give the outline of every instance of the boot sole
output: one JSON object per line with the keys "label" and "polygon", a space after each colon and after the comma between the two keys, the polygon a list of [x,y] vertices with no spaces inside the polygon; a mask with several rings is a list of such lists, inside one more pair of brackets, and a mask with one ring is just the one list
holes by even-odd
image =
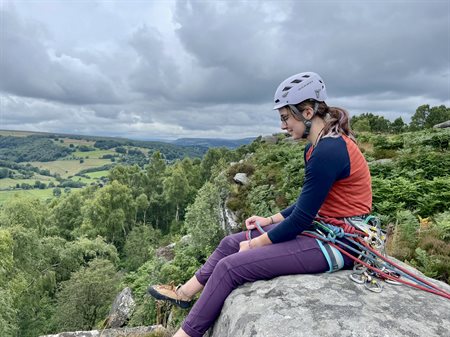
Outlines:
{"label": "boot sole", "polygon": [[160,293],[152,287],[149,287],[147,290],[148,293],[153,297],[158,300],[163,300],[168,301],[184,309],[189,308],[192,302],[192,301],[177,300],[170,297],[164,295]]}

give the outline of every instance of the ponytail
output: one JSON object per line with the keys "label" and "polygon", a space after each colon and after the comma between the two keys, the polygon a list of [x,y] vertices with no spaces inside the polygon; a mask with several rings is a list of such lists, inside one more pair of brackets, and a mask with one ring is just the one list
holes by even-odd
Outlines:
{"label": "ponytail", "polygon": [[[337,107],[328,107],[325,102],[317,102],[317,108],[315,112],[315,115],[321,118],[325,121],[325,126],[323,130],[323,137],[337,137],[343,134],[350,138],[356,143],[356,139],[353,132],[350,127],[349,118],[349,113],[345,109]],[[296,106],[300,112],[309,106],[314,109],[315,102],[309,101],[304,101]]]}

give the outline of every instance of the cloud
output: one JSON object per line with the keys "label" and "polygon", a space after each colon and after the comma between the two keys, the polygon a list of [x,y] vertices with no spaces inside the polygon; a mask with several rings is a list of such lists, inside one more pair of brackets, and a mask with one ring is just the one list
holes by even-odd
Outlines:
{"label": "cloud", "polygon": [[2,77],[0,84],[0,89],[11,94],[26,97],[40,98],[74,104],[104,103],[108,102],[114,103],[119,101],[112,85],[107,77],[94,65],[85,64],[82,60],[71,56],[59,53],[46,47],[46,38],[45,29],[41,24],[32,22],[22,22],[14,11],[1,10],[2,26],[2,34],[0,34],[0,44],[4,46],[0,64],[0,70]]}
{"label": "cloud", "polygon": [[101,1],[54,4],[35,2],[28,4],[18,2],[1,8],[2,21],[0,69],[1,127],[50,131],[58,131],[131,136],[138,138],[216,137],[235,138],[279,131],[277,113],[271,110],[273,94],[279,83],[292,74],[303,71],[316,71],[324,78],[330,98],[328,104],[345,107],[353,114],[372,112],[394,119],[400,115],[407,119],[420,104],[450,105],[450,9],[448,1],[401,1],[377,3],[372,1],[259,1],[205,2],[182,0],[178,1],[126,3]]}

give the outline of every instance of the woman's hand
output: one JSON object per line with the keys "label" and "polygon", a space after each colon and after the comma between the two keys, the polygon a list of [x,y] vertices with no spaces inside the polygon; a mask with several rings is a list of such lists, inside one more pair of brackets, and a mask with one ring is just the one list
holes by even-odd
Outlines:
{"label": "woman's hand", "polygon": [[[251,240],[247,240],[245,241],[241,241],[240,243],[240,247],[239,252],[240,252],[248,250],[255,247],[249,245],[249,241]],[[252,241],[251,245],[253,243]]]}
{"label": "woman's hand", "polygon": [[254,215],[249,218],[245,220],[245,224],[247,229],[252,229],[256,228],[256,222],[258,222],[261,227],[263,227],[271,224],[272,223],[270,218],[261,217],[259,216]]}

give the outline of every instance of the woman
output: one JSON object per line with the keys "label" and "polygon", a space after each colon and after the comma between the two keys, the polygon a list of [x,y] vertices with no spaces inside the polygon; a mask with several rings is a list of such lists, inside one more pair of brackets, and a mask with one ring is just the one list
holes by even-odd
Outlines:
{"label": "woman", "polygon": [[[295,204],[277,214],[268,217],[252,216],[245,221],[247,229],[252,230],[252,239],[246,240],[245,232],[230,235],[224,238],[206,262],[187,283],[176,288],[165,285],[158,285],[149,288],[149,293],[158,299],[168,300],[182,307],[188,307],[192,296],[204,289],[200,296],[174,337],[201,337],[213,324],[220,313],[225,300],[232,290],[246,282],[271,279],[283,275],[326,272],[353,266],[353,260],[332,250],[311,237],[299,235],[302,231],[310,228],[313,220],[317,215],[332,218],[363,217],[370,213],[372,205],[371,180],[367,163],[357,146],[349,125],[348,113],[344,109],[328,107],[325,102],[327,98],[325,84],[319,75],[311,72],[305,72],[290,77],[281,83],[274,96],[275,108],[280,114],[281,128],[289,132],[294,139],[306,138],[309,142],[305,149],[305,178],[301,193]],[[258,223],[267,232],[261,235],[254,227]]]}

